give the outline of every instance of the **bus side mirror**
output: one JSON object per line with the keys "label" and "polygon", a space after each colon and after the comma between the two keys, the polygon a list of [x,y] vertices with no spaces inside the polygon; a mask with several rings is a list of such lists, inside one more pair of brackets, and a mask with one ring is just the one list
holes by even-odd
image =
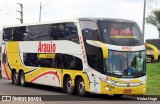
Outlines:
{"label": "bus side mirror", "polygon": [[145,45],[150,48],[153,49],[154,53],[154,60],[157,60],[158,58],[159,53],[158,50],[154,45],[146,43]]}

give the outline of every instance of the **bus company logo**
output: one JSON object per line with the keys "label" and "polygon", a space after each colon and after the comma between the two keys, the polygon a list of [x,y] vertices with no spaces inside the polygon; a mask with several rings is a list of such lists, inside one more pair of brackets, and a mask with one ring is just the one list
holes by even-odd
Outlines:
{"label": "bus company logo", "polygon": [[54,53],[56,51],[56,47],[55,43],[52,43],[52,41],[49,43],[43,43],[40,41],[39,40],[38,51],[38,52],[42,52],[46,53],[44,52],[50,53]]}
{"label": "bus company logo", "polygon": [[130,87],[130,83],[127,83],[127,87]]}
{"label": "bus company logo", "polygon": [[129,51],[133,50],[132,49],[131,47],[126,46],[122,46],[122,50]]}

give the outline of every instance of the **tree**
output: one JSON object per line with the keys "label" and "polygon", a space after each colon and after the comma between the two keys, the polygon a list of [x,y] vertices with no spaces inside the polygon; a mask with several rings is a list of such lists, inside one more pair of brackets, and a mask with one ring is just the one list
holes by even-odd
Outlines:
{"label": "tree", "polygon": [[154,10],[156,11],[152,11],[150,15],[146,18],[146,22],[151,24],[155,26],[156,26],[157,29],[159,33],[159,39],[160,37],[160,10]]}

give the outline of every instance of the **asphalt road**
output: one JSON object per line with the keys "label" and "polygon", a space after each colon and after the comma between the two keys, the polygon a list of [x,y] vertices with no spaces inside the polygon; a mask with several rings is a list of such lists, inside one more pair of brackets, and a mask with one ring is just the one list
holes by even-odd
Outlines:
{"label": "asphalt road", "polygon": [[[21,96],[22,95],[35,96],[33,95],[38,96],[42,95],[42,98],[52,100],[53,98],[53,101],[35,102],[29,103],[31,102],[24,102],[23,103],[24,104],[36,104],[34,103],[41,104],[76,104],[83,104],[81,103],[88,104],[99,104],[97,103],[106,104],[116,104],[120,103],[127,104],[159,104],[160,102],[158,101],[137,101],[137,97],[129,96],[124,96],[120,98],[116,98],[110,95],[100,95],[92,94],[86,97],[82,97],[75,95],[68,95],[63,93],[61,89],[48,86],[45,86],[33,84],[29,84],[29,86],[28,87],[24,87],[18,86],[11,84],[11,80],[1,79],[0,80],[0,95],[10,95]],[[13,102],[0,102],[1,103],[14,104]],[[68,100],[70,101],[65,101]],[[17,104],[17,101],[16,103],[15,104]],[[20,103],[22,102],[18,102]]]}

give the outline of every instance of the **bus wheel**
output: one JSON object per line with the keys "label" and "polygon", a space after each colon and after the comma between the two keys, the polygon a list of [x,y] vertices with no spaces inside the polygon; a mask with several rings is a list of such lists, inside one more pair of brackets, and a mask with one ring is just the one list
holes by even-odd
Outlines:
{"label": "bus wheel", "polygon": [[72,81],[70,77],[67,77],[65,84],[66,89],[65,87],[67,93],[71,95],[72,94],[74,93],[74,89],[72,85]]}
{"label": "bus wheel", "polygon": [[18,85],[19,83],[19,78],[17,77],[19,77],[17,72],[15,70],[13,73],[12,82],[14,85]]}
{"label": "bus wheel", "polygon": [[26,87],[25,75],[23,71],[20,73],[20,85],[24,87],[25,85]]}
{"label": "bus wheel", "polygon": [[85,84],[83,79],[81,77],[78,81],[77,86],[77,91],[78,95],[83,96],[85,96],[87,94],[85,90]]}

